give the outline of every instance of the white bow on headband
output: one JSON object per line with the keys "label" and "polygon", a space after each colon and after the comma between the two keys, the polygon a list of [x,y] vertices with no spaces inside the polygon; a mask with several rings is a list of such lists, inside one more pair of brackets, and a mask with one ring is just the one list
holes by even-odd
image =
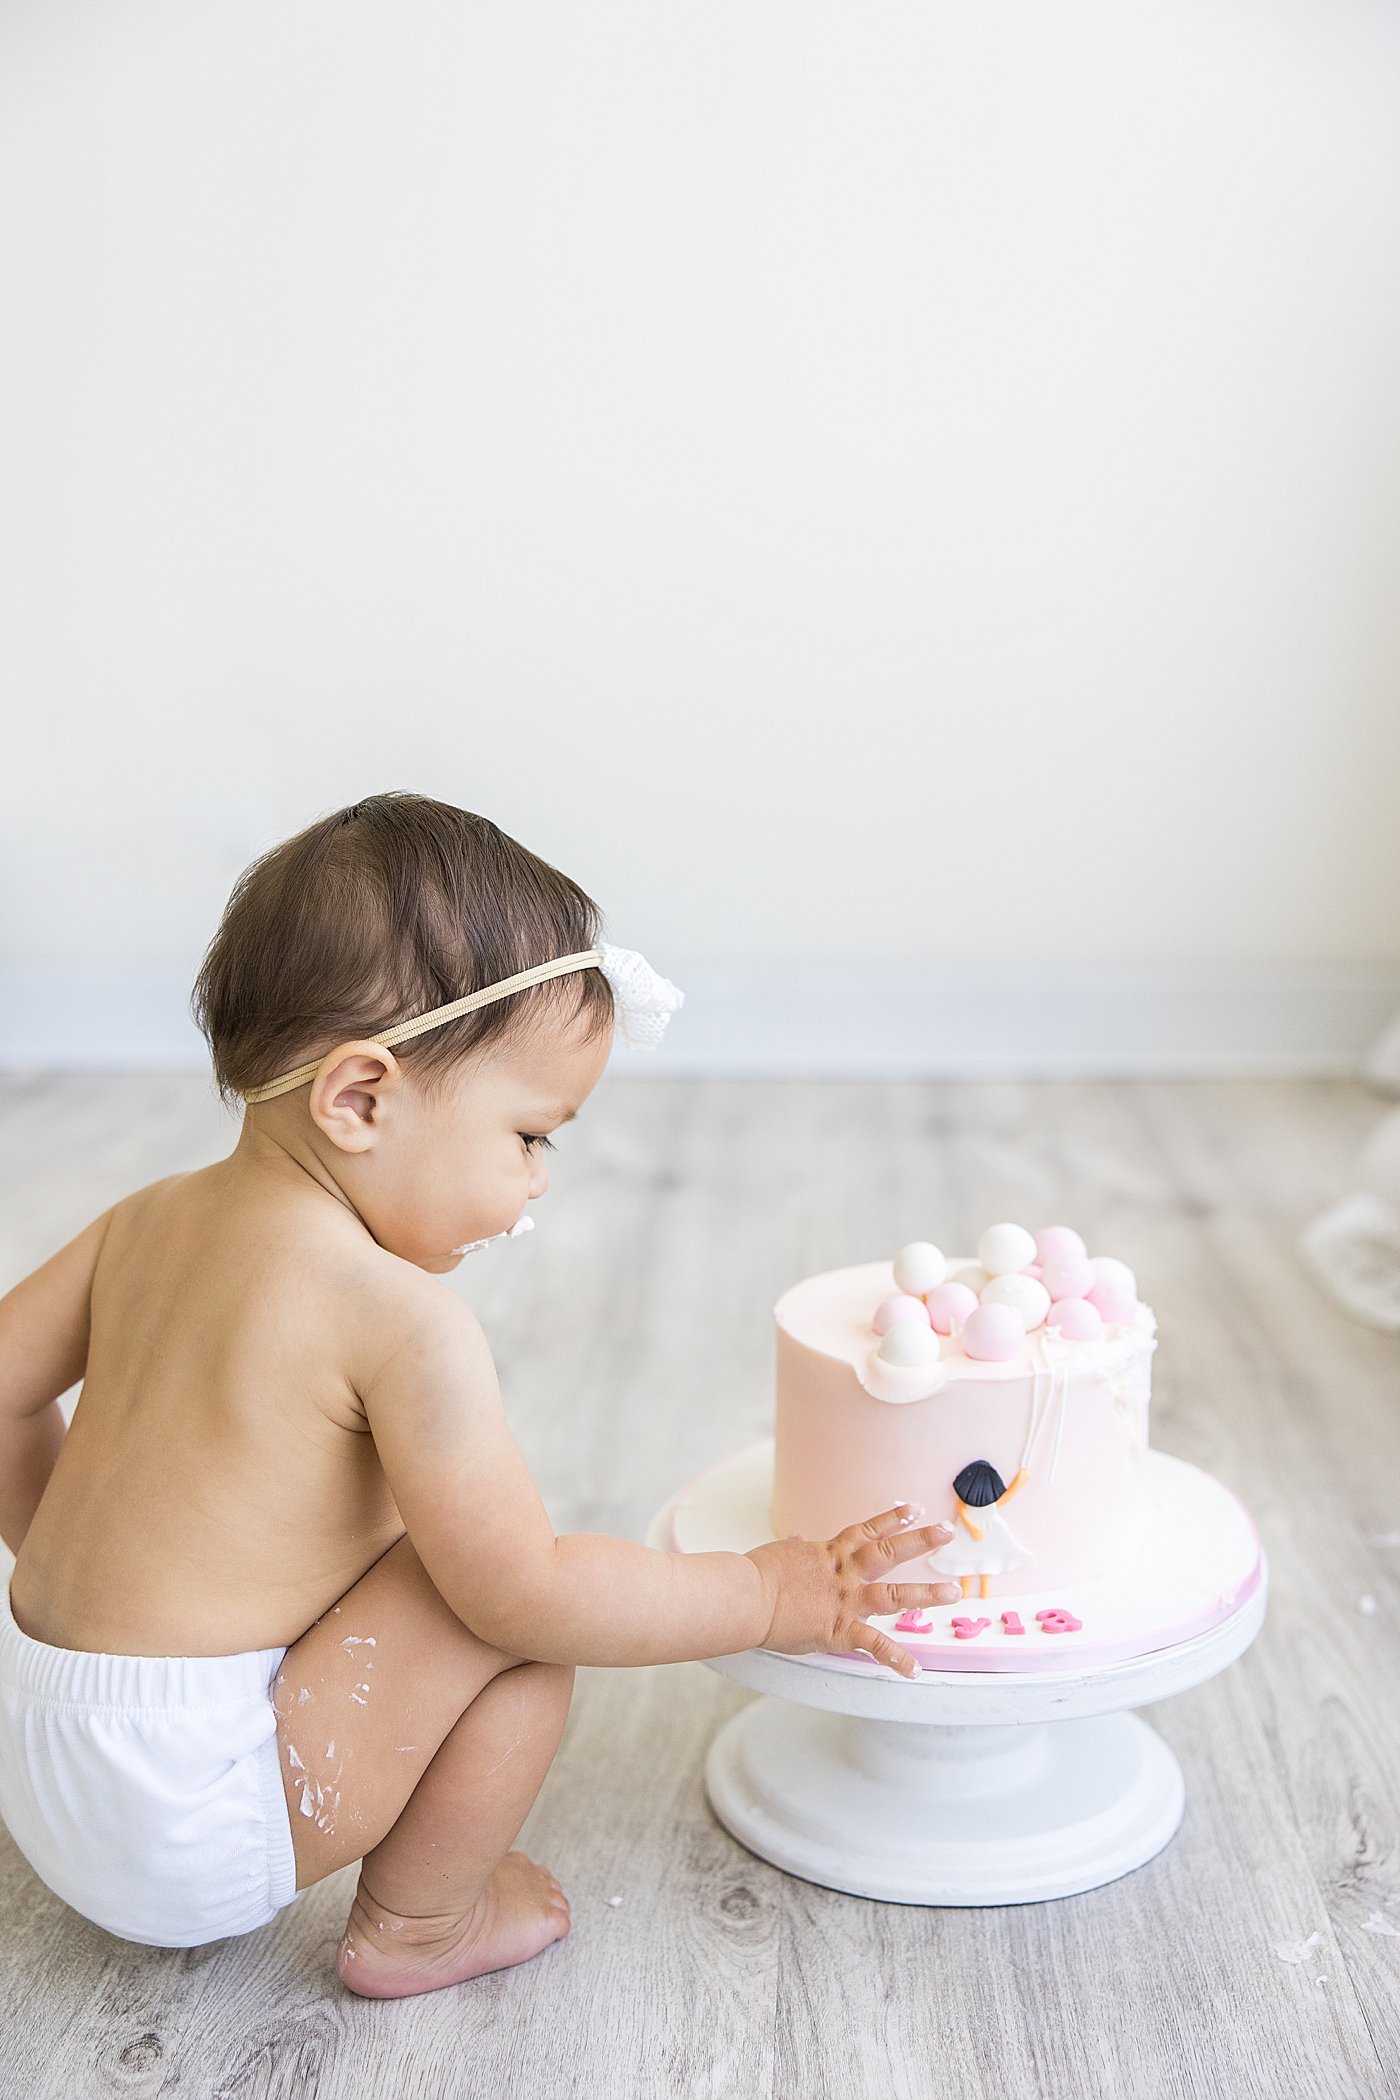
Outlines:
{"label": "white bow on headband", "polygon": [[612,988],[622,1037],[632,1048],[653,1049],[661,1045],[671,1014],[683,1004],[684,995],[673,983],[659,974],[639,952],[600,942],[597,950],[599,966]]}
{"label": "white bow on headband", "polygon": [[[613,991],[616,1014],[623,1039],[632,1048],[653,1049],[660,1045],[671,1014],[683,1004],[684,993],[654,970],[638,952],[601,942],[597,947],[541,964],[424,1014],[375,1033],[371,1040],[386,1047],[411,1039],[456,1018],[518,992],[584,968],[599,967]],[[259,1087],[245,1091],[244,1100],[251,1105],[270,1099],[310,1082],[321,1060],[313,1060]]]}

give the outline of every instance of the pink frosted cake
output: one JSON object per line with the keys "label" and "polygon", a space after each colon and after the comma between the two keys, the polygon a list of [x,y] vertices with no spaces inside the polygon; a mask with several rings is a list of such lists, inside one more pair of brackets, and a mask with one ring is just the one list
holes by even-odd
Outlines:
{"label": "pink frosted cake", "polygon": [[1125,1263],[1089,1256],[1084,1241],[1066,1226],[1030,1231],[1005,1223],[983,1233],[975,1259],[947,1259],[929,1243],[915,1242],[896,1258],[810,1277],[787,1291],[778,1303],[774,1534],[820,1538],[905,1500],[924,1505],[928,1521],[953,1521],[956,1537],[936,1555],[903,1564],[896,1579],[919,1580],[925,1569],[960,1579],[965,1597],[1010,1597],[1094,1579],[1129,1561],[1144,1533],[1150,1372],[1156,1323]]}

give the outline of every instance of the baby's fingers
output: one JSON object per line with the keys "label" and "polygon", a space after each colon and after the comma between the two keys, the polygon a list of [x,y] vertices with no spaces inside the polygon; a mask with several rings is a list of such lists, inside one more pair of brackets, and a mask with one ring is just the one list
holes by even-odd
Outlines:
{"label": "baby's fingers", "polygon": [[900,1584],[872,1583],[866,1585],[861,1596],[861,1607],[878,1615],[897,1614],[908,1610],[960,1601],[962,1594],[961,1583],[945,1581],[931,1584]]}
{"label": "baby's fingers", "polygon": [[838,1536],[853,1545],[878,1540],[895,1533],[906,1532],[923,1518],[925,1511],[922,1505],[904,1502],[869,1519],[847,1526]]}
{"label": "baby's fingers", "polygon": [[[857,1546],[850,1562],[863,1579],[875,1577],[891,1566],[915,1557],[936,1552],[954,1536],[953,1527],[945,1522],[912,1528],[902,1527],[868,1540]],[[866,1531],[869,1527],[852,1527],[857,1531]]]}
{"label": "baby's fingers", "polygon": [[920,1675],[920,1666],[910,1652],[894,1641],[881,1630],[862,1621],[855,1621],[837,1636],[847,1650],[868,1653],[875,1660],[888,1666],[907,1679]]}

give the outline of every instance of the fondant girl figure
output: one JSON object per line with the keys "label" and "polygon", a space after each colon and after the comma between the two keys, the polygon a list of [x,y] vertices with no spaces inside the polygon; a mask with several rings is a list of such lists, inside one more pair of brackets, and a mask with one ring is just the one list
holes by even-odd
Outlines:
{"label": "fondant girl figure", "polygon": [[973,1577],[979,1577],[979,1597],[986,1598],[988,1578],[1033,1559],[1006,1521],[1003,1507],[1021,1488],[1028,1476],[1024,1468],[1018,1471],[1008,1488],[989,1461],[978,1459],[963,1467],[953,1483],[957,1498],[956,1519],[959,1526],[951,1543],[932,1557],[931,1564],[941,1573],[960,1577],[963,1599],[968,1598]]}
{"label": "fondant girl figure", "polygon": [[[113,1933],[153,1946],[194,1946],[256,1929],[308,1886],[356,1861],[361,1870],[336,1966],[345,1985],[371,1998],[418,1994],[526,1960],[569,1931],[569,1905],[551,1873],[511,1847],[559,1745],[576,1665],[645,1665],[749,1649],[865,1651],[909,1677],[917,1663],[867,1618],[950,1600],[953,1584],[889,1579],[953,1535],[904,1504],[823,1540],[683,1556],[592,1533],[557,1536],[510,1431],[486,1340],[466,1301],[441,1282],[475,1245],[517,1233],[550,1184],[545,1154],[600,1078],[614,1033],[655,1042],[679,996],[636,955],[596,943],[598,911],[579,887],[479,816],[420,796],[386,793],[329,816],[267,854],[242,875],[201,968],[196,1001],[222,1095],[246,1108],[231,1156],[124,1197],[0,1301],[0,1531],[18,1559],[0,1594],[0,1815],[38,1874],[69,1904]],[[57,1401],[83,1381],[70,1427]]]}

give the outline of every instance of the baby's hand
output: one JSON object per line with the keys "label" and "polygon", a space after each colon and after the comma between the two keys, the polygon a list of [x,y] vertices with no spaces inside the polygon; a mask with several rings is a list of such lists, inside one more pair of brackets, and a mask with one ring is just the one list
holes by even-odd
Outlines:
{"label": "baby's hand", "polygon": [[893,1584],[876,1579],[899,1562],[940,1549],[953,1535],[953,1527],[944,1523],[914,1528],[919,1511],[904,1503],[872,1519],[849,1526],[824,1543],[793,1538],[761,1545],[747,1555],[760,1569],[771,1614],[769,1628],[760,1645],[786,1653],[862,1651],[911,1678],[919,1668],[911,1653],[865,1621],[865,1613],[884,1615],[960,1599],[962,1592],[958,1582]]}

